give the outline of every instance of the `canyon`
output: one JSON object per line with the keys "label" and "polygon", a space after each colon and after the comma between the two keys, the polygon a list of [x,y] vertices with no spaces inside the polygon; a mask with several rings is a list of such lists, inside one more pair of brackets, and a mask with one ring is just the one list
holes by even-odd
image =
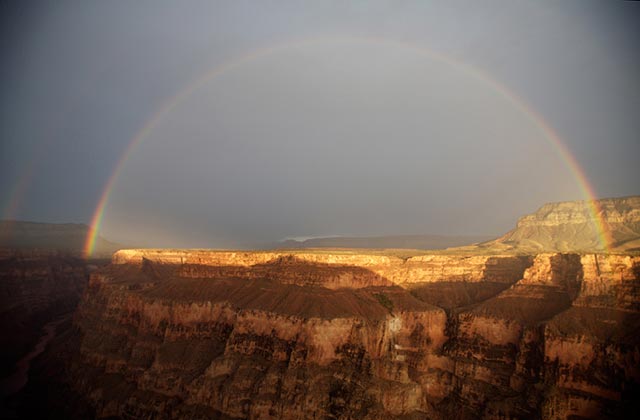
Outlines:
{"label": "canyon", "polygon": [[[35,363],[19,409],[20,417],[102,418],[337,419],[552,419],[625,418],[640,407],[640,256],[632,247],[640,203],[626,197],[608,207],[602,202],[603,219],[615,233],[611,250],[597,250],[598,238],[579,236],[573,245],[570,233],[581,229],[563,224],[591,224],[583,203],[552,205],[522,219],[514,231],[491,243],[438,251],[315,249],[258,251],[127,249],[114,252],[110,263],[87,271],[88,283],[72,319],[66,322]],[[585,215],[573,223],[567,213]],[[553,236],[547,228],[564,233],[564,238]],[[553,249],[561,243],[569,250]],[[520,249],[516,244],[529,239]]]}
{"label": "canyon", "polygon": [[84,259],[59,250],[46,250],[10,249],[2,248],[0,252],[0,326],[3,336],[1,376],[6,376],[15,362],[22,357],[38,338],[39,331],[46,323],[57,317],[74,311],[77,306],[86,285],[90,267]]}
{"label": "canyon", "polygon": [[150,418],[458,418],[615,418],[630,410],[640,377],[640,345],[637,332],[640,325],[640,257],[625,255],[546,253],[530,256],[499,255],[483,256],[423,255],[408,258],[351,252],[240,252],[161,250],[123,250],[115,253],[110,265],[91,274],[88,287],[69,333],[79,348],[72,352],[66,349],[65,382],[95,417]]}

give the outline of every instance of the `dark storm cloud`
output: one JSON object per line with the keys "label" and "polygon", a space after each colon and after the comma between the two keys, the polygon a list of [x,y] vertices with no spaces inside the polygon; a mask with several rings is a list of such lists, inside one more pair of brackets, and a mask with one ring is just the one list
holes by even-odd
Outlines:
{"label": "dark storm cloud", "polygon": [[[640,101],[640,60],[637,53],[639,5],[629,2],[482,2],[298,2],[55,2],[3,2],[0,26],[3,64],[0,68],[0,187],[3,210],[9,208],[17,186],[24,186],[22,199],[10,217],[42,221],[89,221],[106,182],[132,137],[165,101],[202,74],[248,52],[311,37],[377,37],[422,46],[478,68],[526,100],[562,136],[601,196],[637,194],[640,121],[634,115]],[[447,114],[435,119],[439,107],[421,97],[405,101],[406,113],[394,114],[385,107],[390,123],[367,132],[374,111],[332,116],[330,123],[344,139],[339,142],[317,132],[321,111],[296,107],[300,99],[282,77],[295,78],[296,72],[278,71],[277,63],[264,59],[240,69],[223,89],[210,84],[163,121],[166,137],[157,129],[126,166],[114,192],[112,209],[105,214],[105,226],[116,239],[129,229],[128,217],[138,226],[130,240],[221,245],[280,238],[287,235],[425,233],[498,233],[512,225],[518,215],[546,201],[582,198],[573,179],[538,185],[521,170],[524,156],[491,157],[510,134],[528,129],[526,120],[514,115],[512,126],[501,126],[503,138],[478,139],[461,130],[456,141],[430,142],[430,154],[441,159],[417,159],[425,151],[422,133],[452,135],[452,127],[462,124],[490,137],[492,130],[486,119],[475,121]],[[567,169],[548,146],[522,133],[522,147],[505,142],[503,151],[541,153],[540,180],[548,183],[551,175],[567,176]],[[328,102],[327,92],[356,85],[357,62],[368,63],[378,53],[372,52],[355,57],[347,85],[339,87],[337,70],[308,94]],[[257,116],[268,116],[276,128],[268,136],[241,125],[246,107],[254,109],[252,124],[266,126]],[[186,135],[177,142],[191,147],[176,160],[161,151],[170,134]],[[233,105],[244,82],[263,94],[245,106]],[[156,196],[141,200],[141,191],[151,190],[150,175],[165,176],[166,187]],[[406,115],[431,105],[427,129]],[[368,101],[357,85],[353,103],[337,110],[355,110]],[[297,128],[283,125],[278,109],[295,114]],[[285,144],[282,134],[305,136],[304,147]],[[227,146],[229,159],[211,158],[208,166],[202,157]],[[395,79],[420,82],[425,75],[399,76],[401,69],[389,67]],[[377,100],[389,94],[389,103],[404,103],[390,92],[376,91]],[[228,171],[203,170],[199,184],[196,170],[217,164]],[[313,162],[322,162],[334,170],[313,172]],[[402,148],[394,149],[385,139],[399,136]],[[165,162],[163,171],[154,166],[153,155]],[[134,216],[139,213],[150,221],[143,227]],[[215,174],[226,178],[224,184],[207,179]],[[243,136],[252,149],[240,152]],[[324,54],[317,60],[324,65],[333,61]],[[489,165],[480,172],[471,160]],[[205,125],[207,118],[221,122],[215,127]],[[346,184],[343,193],[327,185]],[[205,113],[220,106],[217,117]],[[272,89],[278,80],[286,85],[281,89]],[[318,157],[305,160],[309,149]],[[375,164],[386,168],[377,172],[370,169]],[[216,200],[203,199],[216,190]],[[475,97],[491,100],[486,92]],[[403,56],[398,65],[413,60]],[[158,227],[172,224],[165,233]],[[334,125],[339,116],[347,122]]]}

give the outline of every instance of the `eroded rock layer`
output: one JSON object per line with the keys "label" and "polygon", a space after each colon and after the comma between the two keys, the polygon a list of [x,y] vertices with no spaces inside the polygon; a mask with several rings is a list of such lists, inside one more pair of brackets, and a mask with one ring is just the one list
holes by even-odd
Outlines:
{"label": "eroded rock layer", "polygon": [[66,363],[62,377],[67,393],[76,396],[96,417],[147,418],[356,418],[517,419],[618,418],[630,407],[640,381],[639,311],[640,257],[551,253],[528,257],[423,256],[403,259],[386,256],[318,253],[129,250],[116,253],[111,265],[92,274],[90,284],[74,319],[74,332],[57,343]]}
{"label": "eroded rock layer", "polygon": [[602,251],[607,248],[620,252],[640,251],[640,196],[629,196],[631,197],[549,203],[544,205],[534,213],[520,218],[515,229],[495,241],[483,245],[500,249],[504,252],[511,249],[521,252],[533,252],[554,251],[569,252],[579,250],[583,252],[590,251]]}

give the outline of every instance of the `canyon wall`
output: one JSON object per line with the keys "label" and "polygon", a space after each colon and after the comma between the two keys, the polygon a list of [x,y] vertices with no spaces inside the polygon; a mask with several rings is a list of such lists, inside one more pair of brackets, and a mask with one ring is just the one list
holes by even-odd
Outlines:
{"label": "canyon wall", "polygon": [[126,250],[114,254],[111,265],[94,272],[75,317],[73,334],[58,343],[65,365],[61,378],[67,393],[74,395],[97,417],[146,418],[390,418],[517,419],[620,418],[631,406],[640,381],[639,306],[640,257],[609,255],[545,253],[532,257],[508,256],[425,255],[403,259],[390,256],[323,252],[241,252]]}
{"label": "canyon wall", "polygon": [[0,330],[3,338],[2,351],[2,369],[0,376],[7,376],[14,368],[15,362],[21,358],[37,340],[43,326],[57,316],[74,310],[87,283],[88,269],[86,261],[62,251],[22,250],[0,248]]}
{"label": "canyon wall", "polygon": [[[302,273],[302,267],[311,267],[313,271],[325,268],[344,269],[347,277],[353,276],[357,269],[364,270],[380,279],[384,278],[387,284],[403,285],[436,282],[494,282],[509,283],[531,263],[531,257],[508,255],[481,255],[471,256],[449,255],[421,255],[405,258],[383,255],[374,255],[335,251],[316,252],[312,251],[269,251],[259,252],[237,251],[205,251],[179,250],[135,249],[117,251],[112,258],[112,265],[130,264],[139,265],[146,261],[183,267],[183,275],[189,276],[209,276],[208,267],[213,276],[216,271],[235,270],[242,268],[250,275],[261,277],[265,272],[274,273],[277,268],[285,268],[277,273],[277,277],[297,275],[302,278],[311,273]],[[322,273],[322,286],[327,287],[329,278]],[[344,285],[352,289],[355,285],[348,278]],[[190,275],[187,267],[201,267]]]}

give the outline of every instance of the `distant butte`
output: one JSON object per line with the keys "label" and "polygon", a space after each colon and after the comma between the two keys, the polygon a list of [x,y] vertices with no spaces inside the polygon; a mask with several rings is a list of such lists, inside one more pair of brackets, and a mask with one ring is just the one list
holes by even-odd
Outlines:
{"label": "distant butte", "polygon": [[610,238],[609,251],[617,252],[640,251],[640,196],[629,196],[631,197],[602,199],[593,202],[589,201],[558,202],[546,204],[532,214],[520,218],[516,228],[497,240],[483,245],[489,248],[522,252],[559,251],[564,252],[581,251],[586,252],[603,251],[601,237],[603,233],[599,231],[600,227],[605,230],[604,235]]}

